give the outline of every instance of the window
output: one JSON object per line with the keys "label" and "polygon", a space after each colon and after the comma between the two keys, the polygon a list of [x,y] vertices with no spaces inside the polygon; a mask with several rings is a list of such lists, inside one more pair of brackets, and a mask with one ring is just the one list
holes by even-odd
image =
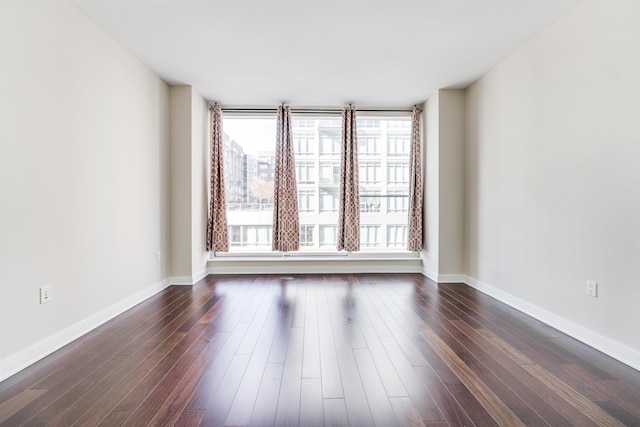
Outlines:
{"label": "window", "polygon": [[[410,122],[409,115],[388,117],[359,113],[357,124],[358,136],[361,252],[404,251],[406,247],[406,228],[408,201]],[[271,252],[276,128],[274,116],[249,117],[245,115],[224,116],[225,174],[231,252]],[[294,110],[292,120],[292,135],[294,143],[300,229],[300,250],[306,252],[336,250],[339,201],[341,121],[338,115],[313,115],[308,113],[296,115]]]}
{"label": "window", "polygon": [[358,133],[358,156],[363,157],[380,156],[380,133],[368,132],[362,132],[362,134]]}
{"label": "window", "polygon": [[388,156],[409,156],[410,136],[409,132],[400,133],[396,132],[389,132],[387,137],[388,151]]}
{"label": "window", "polygon": [[301,248],[314,246],[314,233],[315,225],[300,225],[300,246]]}
{"label": "window", "polygon": [[387,213],[408,213],[408,201],[409,197],[406,191],[399,191],[389,190],[387,198]]}
{"label": "window", "polygon": [[320,234],[319,239],[319,244],[320,248],[330,248],[335,249],[337,245],[337,225],[319,225]]}
{"label": "window", "polygon": [[254,249],[263,249],[270,250],[272,241],[272,225],[229,225],[230,244],[230,248],[236,248],[243,247]]}
{"label": "window", "polygon": [[303,132],[295,131],[292,134],[294,143],[295,155],[298,156],[311,156],[315,154],[315,133],[313,132],[301,131]]}
{"label": "window", "polygon": [[320,163],[320,184],[324,184],[337,185],[340,183],[340,165],[338,161],[326,162],[328,161],[324,161]]}
{"label": "window", "polygon": [[387,246],[400,248],[401,247],[406,247],[407,243],[407,225],[387,225]]}
{"label": "window", "polygon": [[296,179],[299,184],[315,184],[316,180],[315,162],[303,161],[296,161]]}
{"label": "window", "polygon": [[358,118],[357,123],[357,130],[359,133],[361,129],[365,129],[378,128],[380,127],[381,120],[375,119],[370,119]]}
{"label": "window", "polygon": [[320,131],[319,135],[320,141],[320,156],[340,156],[341,150],[340,146],[341,142],[341,136],[339,128],[336,130],[324,130]]}
{"label": "window", "polygon": [[408,185],[409,181],[409,167],[408,163],[392,162],[388,163],[387,176],[387,185]]}
{"label": "window", "polygon": [[292,117],[292,127],[293,129],[298,128],[314,128],[315,126],[314,120],[294,119]]}
{"label": "window", "polygon": [[275,160],[275,117],[235,117],[225,117],[223,122],[225,149],[224,157],[225,187],[227,199],[227,219],[229,228],[230,252],[271,252],[272,241],[273,179]]}
{"label": "window", "polygon": [[361,247],[368,248],[376,248],[381,247],[381,238],[380,231],[381,225],[360,225],[360,241]]}
{"label": "window", "polygon": [[338,189],[320,189],[320,212],[338,212],[338,197],[339,199]]}
{"label": "window", "polygon": [[364,190],[360,192],[360,213],[377,213],[381,212],[381,205],[380,190]]}
{"label": "window", "polygon": [[315,190],[298,190],[298,206],[299,212],[315,212],[316,208],[316,194]]}
{"label": "window", "polygon": [[381,181],[380,177],[380,173],[381,167],[380,162],[363,161],[359,163],[359,178],[360,184],[369,185],[379,185]]}

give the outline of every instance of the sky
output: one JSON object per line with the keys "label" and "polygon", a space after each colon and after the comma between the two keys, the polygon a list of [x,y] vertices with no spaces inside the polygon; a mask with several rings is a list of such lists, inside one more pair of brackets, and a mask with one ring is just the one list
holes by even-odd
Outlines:
{"label": "sky", "polygon": [[223,120],[223,131],[227,134],[241,146],[245,154],[256,154],[257,151],[275,151],[276,137],[276,122],[275,117],[255,118],[238,117],[225,118]]}

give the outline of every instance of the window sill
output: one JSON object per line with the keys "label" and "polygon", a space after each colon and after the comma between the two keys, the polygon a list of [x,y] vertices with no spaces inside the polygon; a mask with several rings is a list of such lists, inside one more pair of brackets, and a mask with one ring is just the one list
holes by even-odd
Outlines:
{"label": "window sill", "polygon": [[355,261],[410,261],[420,260],[420,253],[403,251],[395,253],[391,252],[377,253],[373,252],[363,253],[344,253],[328,252],[302,253],[298,252],[276,253],[269,252],[259,253],[210,253],[209,258],[209,262],[227,262],[238,261],[242,262],[251,261],[264,261],[275,262],[290,261],[294,262],[299,261],[309,262],[318,261],[344,262]]}

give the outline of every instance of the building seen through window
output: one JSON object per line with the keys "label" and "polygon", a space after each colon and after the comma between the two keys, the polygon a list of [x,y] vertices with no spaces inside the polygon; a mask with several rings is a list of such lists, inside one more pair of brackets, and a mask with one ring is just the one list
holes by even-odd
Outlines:
{"label": "building seen through window", "polygon": [[[360,236],[362,252],[401,251],[406,247],[409,177],[410,116],[384,117],[359,115],[357,123],[358,138],[359,184],[361,219]],[[240,115],[225,117],[223,122],[225,158],[224,168],[231,252],[271,252],[273,209],[273,191],[275,163],[275,117],[250,117]],[[341,134],[341,120],[333,116],[296,116],[294,111],[292,125],[300,225],[300,252],[336,251],[339,199]]]}

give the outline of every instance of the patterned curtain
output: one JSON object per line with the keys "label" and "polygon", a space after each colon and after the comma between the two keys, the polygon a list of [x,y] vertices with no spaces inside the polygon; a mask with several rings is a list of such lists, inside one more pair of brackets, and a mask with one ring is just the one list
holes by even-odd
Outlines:
{"label": "patterned curtain", "polygon": [[350,106],[343,109],[342,114],[342,136],[341,157],[339,213],[337,244],[337,250],[360,251],[360,214],[358,168],[357,149],[356,114],[355,107]]}
{"label": "patterned curtain", "polygon": [[289,106],[278,106],[277,117],[277,134],[275,160],[274,181],[273,228],[272,251],[295,251],[299,249],[299,224],[294,152],[291,128],[291,110]]}
{"label": "patterned curtain", "polygon": [[214,107],[210,108],[212,121],[211,136],[211,160],[210,183],[210,201],[207,234],[207,251],[226,252],[229,250],[229,241],[226,210],[226,203],[224,173],[224,152],[222,122],[222,109],[217,103]]}
{"label": "patterned curtain", "polygon": [[410,251],[418,251],[422,250],[422,219],[423,197],[420,138],[419,117],[420,112],[418,107],[414,106],[411,116],[412,127],[411,134],[409,174],[410,175],[409,196],[409,209],[407,240],[407,249]]}

